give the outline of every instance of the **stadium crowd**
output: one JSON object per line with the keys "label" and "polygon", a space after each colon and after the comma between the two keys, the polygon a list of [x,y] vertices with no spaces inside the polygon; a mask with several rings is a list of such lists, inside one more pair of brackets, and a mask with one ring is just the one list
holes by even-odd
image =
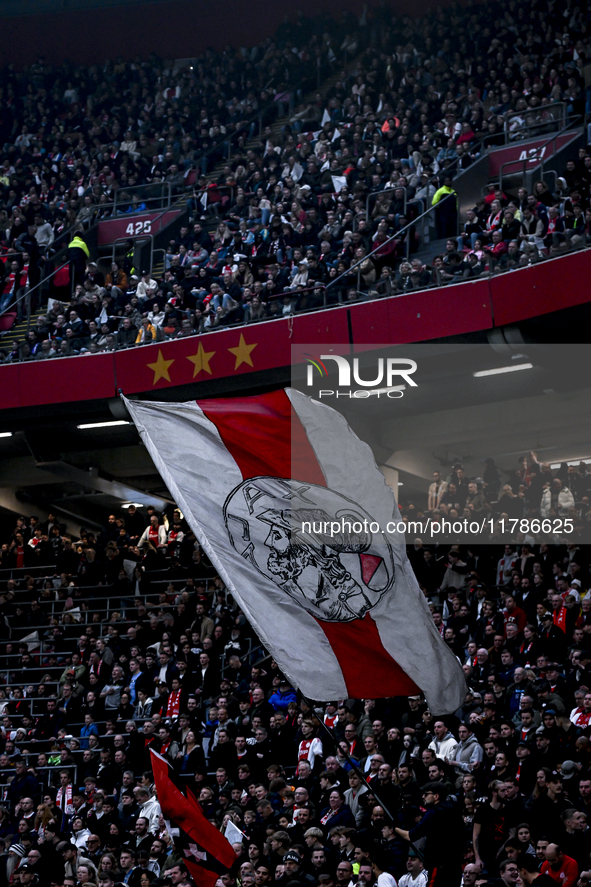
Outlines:
{"label": "stadium crowd", "polygon": [[[533,194],[495,192],[476,202],[459,231],[453,178],[486,149],[510,139],[553,132],[568,118],[583,117],[591,102],[583,72],[589,56],[589,27],[580,6],[528,3],[527,8],[506,0],[495,6],[495,30],[475,8],[439,10],[425,18],[395,17],[387,9],[365,10],[359,21],[345,15],[337,28],[323,18],[282,25],[274,39],[251,50],[209,52],[185,69],[166,68],[158,59],[108,62],[103,67],[51,69],[40,60],[27,71],[6,70],[1,80],[6,106],[0,128],[4,174],[0,176],[0,231],[4,230],[0,312],[17,302],[22,317],[26,288],[35,285],[56,247],[70,244],[70,281],[59,280],[50,308],[23,345],[2,351],[4,361],[94,351],[193,334],[237,322],[249,322],[340,302],[380,297],[518,267],[590,242],[591,157],[586,149],[566,165],[557,194],[538,181]],[[84,239],[85,228],[112,211],[115,192],[120,212],[141,210],[149,192],[126,187],[164,183],[180,194],[196,169],[196,188],[187,192],[187,223],[169,245],[163,279],[146,279],[129,255],[106,275],[92,265]],[[413,220],[432,206],[437,236],[451,238],[445,251],[427,261],[406,261],[420,239]],[[329,86],[296,112],[317,66],[319,82],[334,74]],[[211,181],[204,176],[218,163],[219,175]],[[233,156],[223,165],[230,142]],[[357,60],[341,72],[348,57]]]}
{"label": "stadium crowd", "polygon": [[[150,769],[150,748],[167,757],[178,779],[195,793],[209,819],[229,834],[237,857],[231,873],[221,875],[217,886],[346,887],[357,883],[387,887],[426,887],[430,876],[436,885],[513,887],[544,878],[538,886],[584,887],[591,879],[591,644],[590,551],[563,535],[537,545],[517,529],[509,544],[425,545],[417,538],[407,551],[439,631],[464,668],[468,690],[462,709],[447,717],[433,716],[421,695],[386,699],[336,700],[319,706],[302,698],[262,647],[177,509],[130,508],[111,514],[100,533],[67,531],[54,514],[18,518],[12,528],[5,524],[0,551],[0,788],[0,881],[18,887],[115,887],[191,887],[190,878],[161,813]],[[474,513],[502,499],[526,499],[545,517],[564,513],[588,497],[590,477],[585,468],[553,475],[533,457],[522,459],[506,485],[491,459],[484,479],[468,479],[459,465],[445,478],[435,472],[425,512],[465,506]]]}
{"label": "stadium crowd", "polygon": [[[486,458],[481,476],[468,477],[461,462],[454,463],[447,477],[443,477],[441,471],[434,471],[427,498],[424,502],[409,500],[399,505],[406,523],[413,520],[425,522],[425,517],[435,521],[480,521],[482,525],[479,534],[480,541],[530,543],[543,541],[567,534],[577,543],[589,541],[589,525],[591,521],[591,473],[587,462],[550,464],[539,461],[535,453],[531,452],[527,457],[519,457],[515,470],[500,469],[493,458]],[[543,521],[551,522],[543,527]]]}

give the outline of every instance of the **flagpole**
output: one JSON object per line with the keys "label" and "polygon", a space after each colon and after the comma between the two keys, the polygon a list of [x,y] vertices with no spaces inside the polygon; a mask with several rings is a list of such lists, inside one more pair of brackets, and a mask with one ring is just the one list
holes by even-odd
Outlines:
{"label": "flagpole", "polygon": [[[379,804],[393,824],[396,824],[395,817],[380,797],[374,786],[369,783],[364,774],[349,753],[348,750],[342,749],[341,750],[351,767],[368,789],[376,798]],[[304,702],[305,701],[319,725],[329,738],[331,743],[339,747],[333,735],[322,719],[317,713],[311,700],[301,693]],[[426,860],[424,855],[421,851],[410,839],[408,842],[410,847],[417,855],[421,860],[426,867],[427,865]]]}

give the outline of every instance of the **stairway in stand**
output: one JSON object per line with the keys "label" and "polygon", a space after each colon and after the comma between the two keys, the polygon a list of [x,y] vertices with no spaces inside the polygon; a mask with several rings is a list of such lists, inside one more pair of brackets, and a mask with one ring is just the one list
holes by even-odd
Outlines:
{"label": "stairway in stand", "polygon": [[[21,322],[15,324],[12,329],[3,334],[2,341],[3,345],[16,341],[20,343],[25,340],[27,331],[27,320],[26,318]],[[31,314],[30,329],[34,329],[36,325],[37,317],[45,315],[47,308],[39,308]]]}
{"label": "stairway in stand", "polygon": [[[268,137],[273,138],[279,134],[284,126],[288,124],[291,118],[302,111],[310,104],[314,102],[318,93],[324,99],[335,84],[343,79],[343,73],[348,77],[353,76],[362,58],[363,53],[357,56],[346,65],[340,68],[338,73],[326,80],[321,87],[308,93],[290,115],[277,119],[270,127],[269,135],[262,134],[249,139],[239,153],[244,153],[251,148],[255,148],[266,141]],[[229,162],[224,160],[217,163],[213,169],[206,174],[206,179],[210,182],[215,181],[223,171],[224,166]],[[314,129],[320,128],[320,124],[314,124]]]}

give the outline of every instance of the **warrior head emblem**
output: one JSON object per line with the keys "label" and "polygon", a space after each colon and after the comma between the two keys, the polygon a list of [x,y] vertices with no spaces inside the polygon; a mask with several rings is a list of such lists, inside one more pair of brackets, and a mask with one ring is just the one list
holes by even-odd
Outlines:
{"label": "warrior head emblem", "polygon": [[377,524],[360,506],[338,493],[324,487],[278,478],[260,477],[245,481],[233,490],[224,504],[224,516],[230,540],[234,548],[264,576],[272,581],[316,618],[326,621],[348,621],[364,617],[394,584],[394,567],[391,549],[382,532],[372,532],[369,526]]}

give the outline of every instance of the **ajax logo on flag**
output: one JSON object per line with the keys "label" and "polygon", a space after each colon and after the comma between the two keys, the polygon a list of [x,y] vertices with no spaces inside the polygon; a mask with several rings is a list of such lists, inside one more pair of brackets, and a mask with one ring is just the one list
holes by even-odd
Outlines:
{"label": "ajax logo on flag", "polygon": [[321,621],[344,622],[363,618],[394,585],[394,565],[392,551],[377,522],[360,506],[339,493],[321,486],[271,477],[259,477],[245,481],[232,491],[224,505],[224,518],[231,544],[241,556],[312,615]]}
{"label": "ajax logo on flag", "polygon": [[[318,392],[319,399],[330,397],[346,397],[365,398],[375,395],[379,397],[383,395],[395,399],[404,396],[403,386],[418,387],[412,376],[417,370],[417,362],[406,358],[378,358],[377,368],[372,371],[373,378],[365,379],[361,378],[359,358],[348,358],[344,356],[331,354],[318,357],[306,355],[308,363],[306,381],[307,387],[314,387],[315,371],[321,376],[321,383],[330,376],[325,361],[333,361],[336,365],[338,373],[338,385],[336,389],[321,388]],[[360,386],[351,390],[353,385]]]}

